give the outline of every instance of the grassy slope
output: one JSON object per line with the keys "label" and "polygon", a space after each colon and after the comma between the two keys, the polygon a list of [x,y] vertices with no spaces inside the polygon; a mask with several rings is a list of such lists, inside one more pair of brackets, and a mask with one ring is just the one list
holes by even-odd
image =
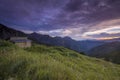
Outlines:
{"label": "grassy slope", "polygon": [[33,47],[29,48],[23,50],[23,49],[17,47],[10,43],[1,41],[3,42],[0,42],[0,80],[120,80],[120,66],[107,62],[97,59],[88,57],[83,55],[81,55],[71,50],[61,47],[49,47],[41,45],[34,45]]}

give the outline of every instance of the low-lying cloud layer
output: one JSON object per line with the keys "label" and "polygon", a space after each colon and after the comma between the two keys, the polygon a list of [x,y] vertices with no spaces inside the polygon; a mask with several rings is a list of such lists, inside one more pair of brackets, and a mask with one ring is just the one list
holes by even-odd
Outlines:
{"label": "low-lying cloud layer", "polygon": [[[35,31],[40,33],[49,34],[53,36],[69,36],[73,38],[78,40],[81,39],[92,39],[110,37],[116,37],[117,34],[119,38],[120,28],[120,0],[0,0],[0,23],[2,23],[17,29],[23,30],[28,33],[31,32]],[[101,31],[105,29],[110,29],[110,27],[112,32],[111,33],[103,32]],[[90,33],[98,32],[100,33],[92,34]],[[116,27],[117,25],[117,30],[115,29]]]}

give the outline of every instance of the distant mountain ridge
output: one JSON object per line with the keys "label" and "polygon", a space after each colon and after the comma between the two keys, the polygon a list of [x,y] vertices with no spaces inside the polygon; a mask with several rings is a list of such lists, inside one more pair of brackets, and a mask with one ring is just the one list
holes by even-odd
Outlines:
{"label": "distant mountain ridge", "polygon": [[89,53],[87,51],[97,46],[104,44],[106,42],[101,41],[91,40],[78,41],[74,40],[69,37],[63,37],[65,38],[57,37],[52,37],[48,35],[42,35],[38,33],[33,33],[29,35],[28,34],[29,39],[33,39],[31,40],[35,41],[40,44],[46,44],[54,46],[61,46],[74,50],[78,52],[82,52]]}
{"label": "distant mountain ridge", "polygon": [[106,60],[116,63],[120,64],[120,42],[118,41],[115,42],[107,43],[100,46],[98,46],[94,48],[89,51],[89,56],[91,56],[99,58],[104,58]]}
{"label": "distant mountain ridge", "polygon": [[77,46],[80,44],[76,43],[78,42],[74,40],[69,37],[63,37],[65,38],[57,37],[52,37],[48,35],[42,35],[37,33],[33,33],[27,36],[34,41],[38,42],[37,43],[50,45],[55,46],[63,46],[77,51],[81,51],[80,46]]}

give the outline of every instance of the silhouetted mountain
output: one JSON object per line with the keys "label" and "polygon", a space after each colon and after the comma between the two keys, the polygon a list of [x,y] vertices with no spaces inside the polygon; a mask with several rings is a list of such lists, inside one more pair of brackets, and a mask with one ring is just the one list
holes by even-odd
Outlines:
{"label": "silhouetted mountain", "polygon": [[99,58],[104,58],[106,60],[111,61],[117,63],[119,63],[120,65],[120,42],[110,42],[112,43],[107,43],[100,46],[94,48],[89,51],[90,54],[88,55],[91,56]]}
{"label": "silhouetted mountain", "polygon": [[91,40],[79,41],[74,40],[69,37],[63,37],[65,38],[57,37],[51,37],[47,35],[42,35],[37,33],[33,33],[29,35],[29,39],[33,39],[32,40],[37,42],[37,43],[50,45],[57,46],[63,46],[70,49],[80,52],[83,52],[88,53],[86,52],[94,47],[104,44],[104,42],[102,41]]}
{"label": "silhouetted mountain", "polygon": [[88,54],[89,54],[89,50],[95,47],[105,44],[107,42],[102,41],[92,40],[82,40],[84,41],[79,41],[80,44],[83,51],[84,52]]}
{"label": "silhouetted mountain", "polygon": [[81,50],[80,46],[77,41],[74,40],[69,37],[63,37],[65,38],[57,37],[53,37],[46,35],[42,35],[37,33],[33,33],[29,35],[29,39],[33,39],[31,40],[35,41],[40,44],[45,44],[55,46],[63,46],[67,48],[75,50],[80,52]]}
{"label": "silhouetted mountain", "polygon": [[11,28],[9,28],[1,24],[0,25],[0,39],[7,39],[11,37],[18,36],[25,36],[27,35],[22,32]]}

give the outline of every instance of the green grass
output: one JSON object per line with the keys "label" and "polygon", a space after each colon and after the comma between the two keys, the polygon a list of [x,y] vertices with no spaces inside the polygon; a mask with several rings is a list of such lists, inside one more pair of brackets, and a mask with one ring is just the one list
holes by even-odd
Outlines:
{"label": "green grass", "polygon": [[68,49],[61,47],[50,47],[42,45],[34,45],[30,48],[26,48],[26,49],[19,48],[12,44],[8,42],[4,41],[0,41],[0,80],[120,80],[120,65],[112,64],[112,63],[101,60],[100,59],[92,58],[79,54],[78,53]]}

